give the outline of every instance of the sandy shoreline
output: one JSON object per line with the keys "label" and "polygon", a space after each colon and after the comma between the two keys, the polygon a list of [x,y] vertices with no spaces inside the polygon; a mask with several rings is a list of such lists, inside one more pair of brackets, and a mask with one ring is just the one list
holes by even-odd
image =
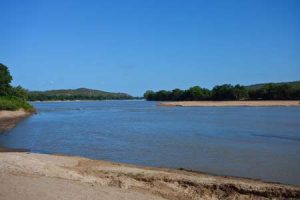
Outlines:
{"label": "sandy shoreline", "polygon": [[[17,111],[0,111],[0,134],[1,134],[10,129],[14,127],[20,121],[32,114],[23,110],[19,110]],[[26,151],[28,150],[20,149],[13,149],[0,146],[0,152],[21,152]]]}
{"label": "sandy shoreline", "polygon": [[276,198],[280,199],[289,198],[300,198],[300,187],[287,185],[267,183],[249,179],[216,176],[179,170],[158,168],[142,167],[132,165],[93,160],[79,157],[75,157],[52,155],[28,153],[0,153],[0,199],[22,200],[29,199],[33,200],[42,199],[101,199],[105,200],[136,199],[144,200],[149,199],[157,200],[166,199],[188,200],[199,199],[261,199]]}
{"label": "sandy shoreline", "polygon": [[259,106],[300,106],[300,101],[179,101],[177,102],[161,102],[157,105],[162,106],[170,106],[170,107],[174,106],[193,107],[199,107],[204,106],[202,107],[214,106],[218,107],[219,106],[250,106],[254,107]]}
{"label": "sandy shoreline", "polygon": [[32,114],[30,113],[25,111],[21,109],[22,110],[14,111],[0,111],[0,133],[5,132],[5,131],[10,129],[14,127],[18,122],[27,117]]}

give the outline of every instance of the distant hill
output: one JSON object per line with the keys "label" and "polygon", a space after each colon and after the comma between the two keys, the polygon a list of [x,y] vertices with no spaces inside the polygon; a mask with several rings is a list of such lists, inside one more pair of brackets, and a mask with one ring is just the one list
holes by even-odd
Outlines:
{"label": "distant hill", "polygon": [[30,91],[29,94],[29,98],[27,98],[31,101],[41,101],[60,100],[117,100],[128,99],[132,99],[133,97],[125,93],[115,93],[98,90],[83,88],[79,88],[77,89],[64,89],[58,90],[38,91]]}
{"label": "distant hill", "polygon": [[259,89],[263,87],[268,84],[282,85],[286,84],[290,86],[293,89],[300,89],[300,81],[294,81],[290,82],[274,82],[276,83],[271,82],[269,83],[255,84],[247,86],[245,87],[248,89],[253,90],[251,89],[255,90],[253,89]]}

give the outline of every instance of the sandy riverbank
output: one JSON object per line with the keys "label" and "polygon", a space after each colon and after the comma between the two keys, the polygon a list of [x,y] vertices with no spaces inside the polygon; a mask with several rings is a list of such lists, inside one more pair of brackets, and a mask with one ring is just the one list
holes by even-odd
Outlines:
{"label": "sandy riverbank", "polygon": [[161,102],[157,105],[162,106],[184,106],[188,107],[215,106],[254,106],[252,107],[259,106],[300,106],[300,101],[180,101],[176,102]]}
{"label": "sandy riverbank", "polygon": [[262,199],[275,198],[279,199],[290,198],[300,198],[300,187],[268,183],[247,179],[215,176],[178,170],[156,168],[142,167],[131,165],[86,159],[87,158],[27,153],[0,153],[0,199],[21,200],[68,199],[89,199],[118,200],[122,199],[143,200],[149,199],[156,200],[166,199],[179,200],[208,199]]}
{"label": "sandy riverbank", "polygon": [[[0,111],[0,134],[14,127],[17,123],[32,114],[23,110],[19,110],[17,111]],[[14,149],[3,147],[0,146],[0,152],[12,152],[27,151],[23,149]]]}
{"label": "sandy riverbank", "polygon": [[25,111],[21,109],[22,110],[14,111],[0,111],[0,133],[4,132],[5,131],[14,127],[18,122],[27,117],[32,114],[30,113]]}

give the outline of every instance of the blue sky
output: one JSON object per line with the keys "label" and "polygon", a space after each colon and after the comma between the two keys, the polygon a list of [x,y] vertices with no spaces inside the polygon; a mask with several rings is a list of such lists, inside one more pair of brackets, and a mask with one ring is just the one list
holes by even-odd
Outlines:
{"label": "blue sky", "polygon": [[0,0],[1,13],[0,22],[1,27],[0,36],[0,62],[8,66],[14,78],[13,85],[20,85],[31,90],[38,90],[85,87],[110,91],[118,91],[125,92],[135,95],[142,95],[144,91],[150,89],[154,90],[180,88],[184,89],[196,85],[209,88],[217,84],[230,83],[250,84],[255,83],[300,80],[300,0],[222,0],[218,1],[206,0],[94,0]]}

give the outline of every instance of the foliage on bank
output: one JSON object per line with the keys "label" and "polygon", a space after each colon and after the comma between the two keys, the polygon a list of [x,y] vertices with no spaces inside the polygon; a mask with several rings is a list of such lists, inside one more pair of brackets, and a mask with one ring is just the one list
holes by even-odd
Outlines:
{"label": "foliage on bank", "polygon": [[211,90],[197,86],[192,87],[186,90],[175,89],[171,91],[161,90],[156,92],[149,90],[145,92],[144,97],[145,99],[155,101],[190,101],[213,100],[218,100],[222,101],[231,100],[300,100],[300,82],[294,82],[292,83],[275,83],[263,84],[252,86],[248,86],[236,85],[234,86],[229,84],[219,85],[216,86]]}
{"label": "foliage on bank", "polygon": [[29,92],[29,100],[32,101],[54,101],[61,100],[59,101],[72,100],[118,100],[133,99],[133,97],[125,93],[115,93],[107,92],[99,90],[95,90],[84,88],[78,88],[80,89],[69,90],[59,90],[39,91],[35,91]]}
{"label": "foliage on bank", "polygon": [[19,109],[23,109],[30,112],[34,112],[35,110],[32,105],[31,105],[27,102],[28,96],[28,92],[20,86],[14,87],[10,84],[13,79],[10,73],[8,68],[4,65],[0,63],[0,110],[10,110],[14,111]]}
{"label": "foliage on bank", "polygon": [[21,109],[21,108],[29,112],[35,112],[35,110],[32,105],[31,105],[22,99],[14,97],[2,97],[1,95],[0,100],[0,110],[8,110],[15,111]]}

